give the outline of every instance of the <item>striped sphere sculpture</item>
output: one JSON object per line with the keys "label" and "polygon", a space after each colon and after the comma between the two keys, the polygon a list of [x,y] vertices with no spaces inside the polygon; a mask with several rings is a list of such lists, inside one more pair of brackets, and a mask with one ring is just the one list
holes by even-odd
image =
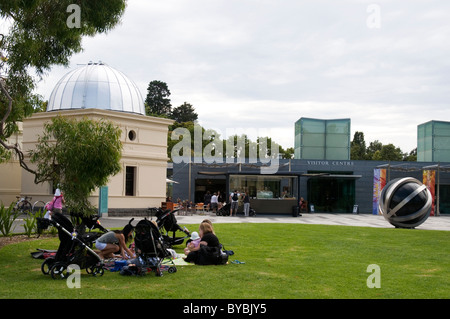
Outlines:
{"label": "striped sphere sculpture", "polygon": [[387,221],[394,226],[398,228],[414,228],[426,221],[430,214],[432,206],[432,195],[425,185],[424,185],[417,179],[410,177],[398,178],[391,181],[384,187],[381,193],[379,203],[379,210]]}

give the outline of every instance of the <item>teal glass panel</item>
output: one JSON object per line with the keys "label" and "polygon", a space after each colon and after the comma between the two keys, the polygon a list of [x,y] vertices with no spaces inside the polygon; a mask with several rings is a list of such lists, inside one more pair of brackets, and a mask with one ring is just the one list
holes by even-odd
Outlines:
{"label": "teal glass panel", "polygon": [[325,147],[325,134],[303,134],[302,139],[302,147]]}
{"label": "teal glass panel", "polygon": [[348,160],[349,156],[349,150],[346,148],[327,148],[326,158],[324,159],[331,160]]}
{"label": "teal glass panel", "polygon": [[325,149],[322,147],[306,147],[304,148],[303,148],[301,153],[302,159],[325,159]]}

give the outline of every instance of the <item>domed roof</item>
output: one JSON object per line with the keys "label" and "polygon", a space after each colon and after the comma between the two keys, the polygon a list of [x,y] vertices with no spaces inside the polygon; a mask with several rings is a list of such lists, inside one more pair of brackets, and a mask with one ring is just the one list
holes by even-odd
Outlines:
{"label": "domed roof", "polygon": [[47,108],[48,111],[91,108],[136,113],[145,115],[145,109],[142,96],[134,82],[121,72],[110,67],[102,62],[96,63],[89,62],[88,64],[71,71],[61,78],[51,93]]}

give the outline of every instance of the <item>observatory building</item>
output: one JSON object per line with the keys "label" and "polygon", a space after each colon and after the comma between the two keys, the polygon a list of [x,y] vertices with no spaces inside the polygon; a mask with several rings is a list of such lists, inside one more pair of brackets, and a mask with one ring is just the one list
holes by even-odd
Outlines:
{"label": "observatory building", "polygon": [[[149,207],[159,207],[166,197],[167,147],[168,126],[174,121],[166,119],[146,116],[143,99],[135,83],[121,72],[101,62],[95,63],[90,62],[86,65],[82,65],[63,76],[55,86],[50,96],[46,112],[37,113],[23,121],[23,135],[22,148],[26,153],[35,147],[39,136],[43,134],[44,124],[59,115],[80,119],[86,117],[90,119],[105,119],[111,121],[120,127],[122,131],[121,140],[123,147],[121,162],[122,170],[117,175],[110,177],[109,183],[92,194],[90,201],[95,206],[103,209],[116,211],[125,210],[129,212],[133,210],[145,209]],[[21,193],[33,197],[32,201],[41,200],[46,201],[50,200],[56,186],[49,183],[34,185],[34,175],[22,170],[21,187]]]}

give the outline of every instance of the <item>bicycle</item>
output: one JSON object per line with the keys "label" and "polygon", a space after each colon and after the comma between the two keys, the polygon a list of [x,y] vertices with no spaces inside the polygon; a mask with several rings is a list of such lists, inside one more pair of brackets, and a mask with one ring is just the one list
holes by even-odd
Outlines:
{"label": "bicycle", "polygon": [[17,200],[17,201],[13,209],[13,212],[16,213],[23,213],[32,212],[32,205],[29,201],[33,198],[32,197],[26,196],[22,197],[20,196],[16,196]]}
{"label": "bicycle", "polygon": [[50,201],[44,202],[43,200],[39,200],[35,202],[32,207],[32,211],[31,211],[33,215],[35,215],[39,212],[44,212],[43,214],[45,214],[45,207],[50,203]]}

